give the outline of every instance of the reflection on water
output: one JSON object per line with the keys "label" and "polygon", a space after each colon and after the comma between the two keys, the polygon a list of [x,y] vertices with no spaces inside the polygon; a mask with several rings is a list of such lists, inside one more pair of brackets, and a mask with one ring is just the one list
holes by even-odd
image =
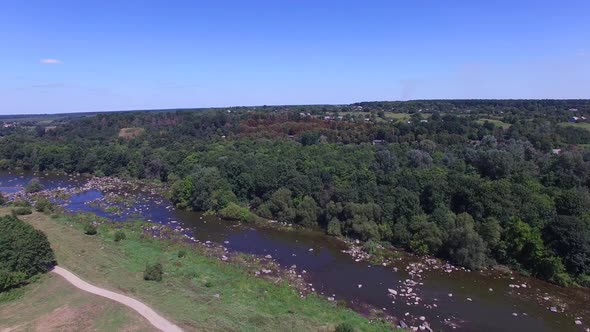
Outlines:
{"label": "reflection on water", "polygon": [[[590,296],[588,290],[565,289],[537,280],[514,275],[514,280],[494,273],[483,274],[476,272],[457,271],[450,274],[440,270],[424,271],[420,280],[423,284],[415,287],[420,300],[418,304],[401,297],[394,299],[388,296],[388,288],[395,288],[410,277],[405,269],[408,262],[403,260],[397,264],[398,273],[390,266],[372,266],[366,262],[358,262],[341,251],[345,248],[341,242],[318,233],[291,231],[252,227],[197,213],[176,210],[164,199],[139,191],[129,192],[134,202],[129,205],[121,204],[116,212],[108,212],[98,205],[88,203],[104,200],[105,193],[93,189],[73,196],[64,204],[67,210],[77,212],[90,212],[119,221],[139,216],[143,219],[189,230],[189,235],[203,241],[208,240],[223,243],[228,249],[259,255],[270,255],[283,266],[297,265],[297,271],[304,271],[317,292],[356,304],[369,304],[403,320],[418,327],[420,315],[424,317],[435,330],[453,330],[447,321],[457,323],[462,331],[579,331],[587,328],[590,321]],[[18,174],[0,173],[0,191],[7,193],[16,193],[32,178],[33,174]],[[73,188],[81,185],[85,181],[80,178],[52,175],[47,176],[41,175],[40,179],[47,189]],[[566,299],[569,304],[566,313],[552,313],[548,309],[555,301],[555,297]],[[526,284],[527,288],[511,289],[508,284]],[[576,326],[574,322],[579,314],[584,325]]]}

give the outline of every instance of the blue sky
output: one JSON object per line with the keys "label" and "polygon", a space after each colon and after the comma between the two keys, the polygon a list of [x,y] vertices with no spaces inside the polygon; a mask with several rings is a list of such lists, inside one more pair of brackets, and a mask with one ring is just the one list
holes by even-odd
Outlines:
{"label": "blue sky", "polygon": [[163,108],[277,104],[348,103],[359,101],[446,98],[590,98],[590,1],[316,1],[298,0],[250,1],[89,1],[59,1],[7,0],[0,3],[0,114],[73,112]]}

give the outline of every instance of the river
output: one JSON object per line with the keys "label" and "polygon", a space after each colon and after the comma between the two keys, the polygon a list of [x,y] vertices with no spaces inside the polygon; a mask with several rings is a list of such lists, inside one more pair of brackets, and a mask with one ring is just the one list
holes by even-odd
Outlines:
{"label": "river", "polygon": [[[364,261],[359,261],[342,251],[348,248],[340,241],[317,232],[305,231],[286,231],[273,228],[244,225],[199,213],[178,210],[162,197],[140,190],[126,192],[133,202],[115,213],[90,202],[104,202],[106,193],[93,188],[74,195],[63,204],[68,211],[91,212],[120,221],[135,217],[175,227],[182,227],[188,236],[203,241],[212,241],[224,244],[228,249],[257,255],[269,255],[284,267],[295,265],[317,292],[328,297],[344,300],[359,311],[365,304],[379,309],[390,315],[403,319],[410,326],[418,326],[426,320],[434,330],[487,331],[590,331],[590,291],[586,289],[563,288],[533,278],[490,270],[482,272],[458,269],[448,273],[444,269],[423,267],[421,272],[415,267],[412,275],[408,271],[409,264],[422,261],[410,256],[387,266],[373,265]],[[65,188],[72,189],[82,186],[88,179],[74,176],[0,172],[0,191],[6,195],[17,193],[35,175],[47,189]],[[392,296],[387,289],[394,289],[398,296]],[[125,195],[122,190],[110,194]],[[406,291],[415,295],[405,297]]]}

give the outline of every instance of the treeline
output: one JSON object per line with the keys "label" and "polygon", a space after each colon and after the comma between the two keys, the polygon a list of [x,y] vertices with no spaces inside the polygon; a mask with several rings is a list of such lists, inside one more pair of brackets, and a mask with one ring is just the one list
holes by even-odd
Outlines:
{"label": "treeline", "polygon": [[[277,107],[234,109],[203,112],[137,113],[103,115],[69,122],[50,131],[24,130],[4,137],[0,146],[0,167],[19,167],[41,171],[56,170],[128,177],[157,179],[171,183],[171,198],[179,207],[201,211],[212,210],[233,218],[252,220],[257,216],[324,230],[330,235],[343,235],[369,241],[385,241],[420,254],[436,255],[472,269],[499,263],[508,265],[557,283],[590,285],[590,153],[586,144],[590,143],[590,132],[580,128],[564,128],[559,125],[575,107],[582,114],[588,111],[588,101],[415,101],[410,103],[428,103],[437,107],[435,111],[415,110],[402,120],[392,121],[377,110],[388,105],[366,103],[345,106]],[[346,118],[334,120],[339,112],[354,110],[357,105],[375,116],[363,121]],[[140,137],[130,140],[117,137],[120,128],[146,128]]]}

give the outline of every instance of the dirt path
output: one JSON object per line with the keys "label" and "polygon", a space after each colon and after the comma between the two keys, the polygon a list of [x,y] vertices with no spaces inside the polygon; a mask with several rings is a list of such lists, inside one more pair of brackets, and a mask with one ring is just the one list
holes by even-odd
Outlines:
{"label": "dirt path", "polygon": [[66,279],[70,283],[76,287],[87,292],[113,300],[122,304],[134,310],[144,317],[155,327],[166,332],[182,332],[182,329],[158,314],[152,309],[143,303],[127,296],[94,286],[84,281],[72,273],[56,265],[52,271]]}

